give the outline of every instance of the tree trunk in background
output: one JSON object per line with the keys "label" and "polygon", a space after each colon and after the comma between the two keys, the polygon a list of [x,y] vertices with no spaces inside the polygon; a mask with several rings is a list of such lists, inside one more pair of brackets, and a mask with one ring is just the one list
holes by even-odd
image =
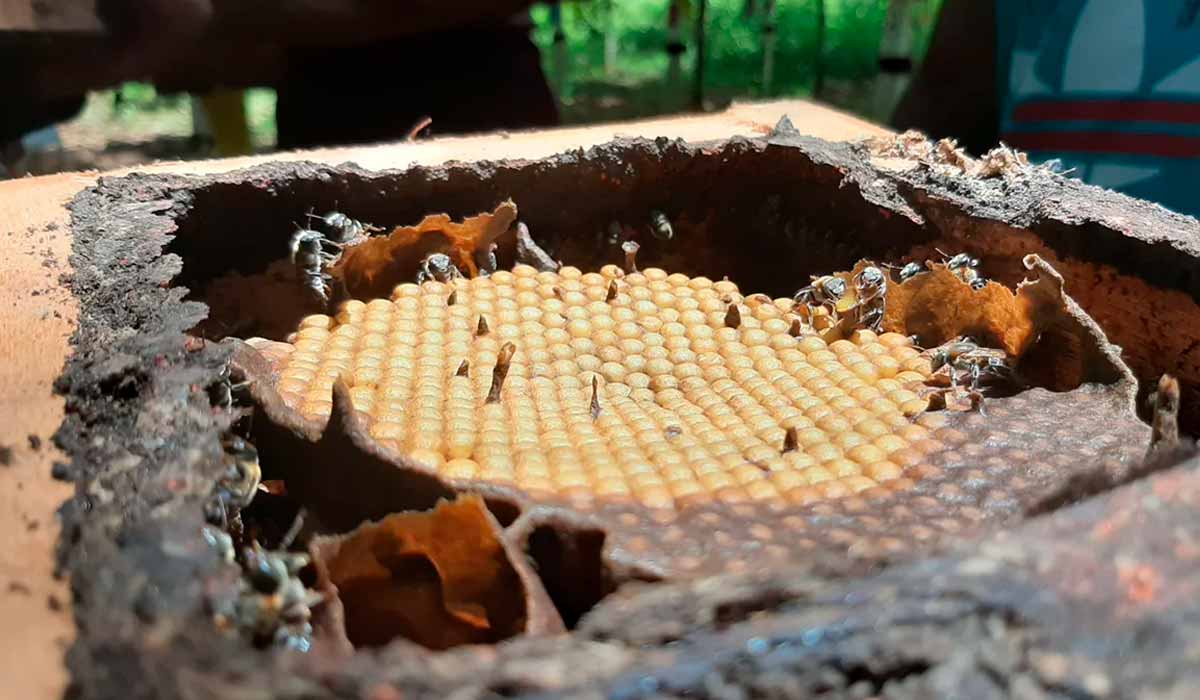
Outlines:
{"label": "tree trunk in background", "polygon": [[705,37],[707,6],[707,0],[699,0],[696,5],[695,42],[696,49],[695,66],[692,100],[693,108],[698,111],[704,111],[704,96],[705,62],[706,54]]}
{"label": "tree trunk in background", "polygon": [[561,4],[556,2],[550,6],[551,22],[554,29],[553,42],[553,74],[554,90],[559,100],[566,96],[567,84],[569,69],[569,56],[564,30]]}
{"label": "tree trunk in background", "polygon": [[666,49],[669,56],[667,79],[668,86],[673,90],[677,89],[682,80],[682,57],[684,49],[682,25],[683,17],[679,2],[672,2],[669,7],[668,34]]}
{"label": "tree trunk in background", "polygon": [[873,84],[870,116],[873,120],[888,121],[911,79],[914,59],[913,55],[915,39],[914,12],[915,0],[890,0],[880,43],[879,64],[880,71]]}
{"label": "tree trunk in background", "polygon": [[775,0],[768,0],[765,4],[762,28],[763,44],[762,95],[769,97],[772,93],[772,89],[777,39],[777,27],[775,21]]}
{"label": "tree trunk in background", "polygon": [[606,77],[610,77],[615,73],[619,44],[619,37],[616,27],[616,17],[615,0],[606,0],[604,10],[604,73]]}
{"label": "tree trunk in background", "polygon": [[814,52],[813,69],[814,75],[812,93],[813,99],[819,99],[824,87],[824,54],[827,16],[825,0],[816,0],[816,39]]}

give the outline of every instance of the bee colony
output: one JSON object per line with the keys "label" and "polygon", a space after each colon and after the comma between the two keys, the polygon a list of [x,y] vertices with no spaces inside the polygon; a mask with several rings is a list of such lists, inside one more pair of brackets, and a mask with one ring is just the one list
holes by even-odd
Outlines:
{"label": "bee colony", "polygon": [[[786,561],[795,551],[844,534],[814,530],[800,516],[806,509],[834,504],[901,511],[931,488],[953,495],[958,478],[980,479],[971,469],[972,440],[1020,449],[1009,426],[1028,386],[1018,360],[1065,322],[1053,271],[1036,259],[1026,263],[1042,277],[1014,292],[981,276],[977,260],[963,253],[905,265],[861,261],[849,271],[812,277],[787,298],[745,292],[734,282],[639,265],[637,239],[621,242],[622,265],[608,263],[591,270],[561,264],[541,249],[510,201],[460,223],[439,215],[389,233],[335,212],[317,219],[353,222],[352,238],[340,228],[296,231],[290,248],[299,288],[324,312],[306,315],[282,342],[250,337],[242,348],[262,362],[238,362],[255,402],[272,406],[267,423],[283,422],[313,437],[297,442],[292,431],[257,431],[255,441],[309,464],[283,470],[289,489],[317,516],[340,518],[357,491],[397,494],[383,512],[408,510],[406,479],[431,477],[448,493],[485,494],[519,512],[538,506],[606,519],[614,543],[680,573],[745,567],[763,552]],[[352,481],[371,471],[359,465],[363,448],[379,455],[397,477],[393,482]],[[727,539],[727,528],[748,528],[734,546],[705,543],[696,527],[701,521]],[[860,547],[891,548],[904,541],[881,530],[855,535]],[[675,231],[662,212],[654,211],[647,228],[653,238],[670,241]],[[336,464],[349,493],[330,494],[322,464]],[[1072,355],[1056,360],[1057,374],[1093,372]],[[506,240],[515,245],[516,262],[501,270],[495,251]],[[339,429],[358,435],[340,450],[320,446]],[[359,601],[349,607],[353,619],[370,618]],[[781,532],[791,528],[792,548],[773,542]],[[644,534],[668,524],[664,541]],[[914,532],[928,538],[929,525],[915,522]],[[334,251],[305,257],[305,246]],[[1014,396],[993,412],[993,399]],[[1046,449],[1048,459],[1070,445]],[[352,623],[350,637],[367,635]]]}
{"label": "bee colony", "polygon": [[[888,235],[837,220],[826,230],[794,223],[813,211],[813,194],[773,205],[775,194],[739,190],[738,206],[712,213],[703,192],[656,185],[653,197],[616,176],[606,160],[580,176],[602,194],[560,215],[556,189],[539,195],[520,167],[484,187],[475,172],[405,200],[386,178],[353,198],[319,184],[263,193],[228,216],[263,234],[241,240],[197,235],[219,227],[204,219],[177,237],[186,283],[210,310],[192,329],[188,353],[213,362],[214,383],[187,381],[213,423],[211,451],[222,465],[198,485],[195,544],[226,568],[205,580],[203,614],[228,644],[300,651],[304,660],[352,656],[363,694],[385,682],[366,647],[452,663],[433,652],[463,645],[462,655],[515,653],[527,643],[605,645],[605,634],[657,649],[689,617],[673,617],[701,589],[729,596],[691,613],[702,620],[770,608],[773,595],[798,600],[812,570],[855,576],[891,562],[914,560],[1069,502],[1097,468],[1118,478],[1160,446],[1178,440],[1179,387],[1165,379],[1156,396],[1152,431],[1133,414],[1137,383],[1098,325],[1067,296],[1073,287],[1041,253],[989,256],[893,216]],[[765,154],[733,149],[670,156],[749,163]],[[835,173],[817,183],[837,212],[851,197]],[[757,576],[772,587],[767,593],[738,592]],[[661,200],[663,190],[691,199],[677,207]],[[249,262],[233,271],[210,260]],[[880,216],[872,201],[861,216]]]}

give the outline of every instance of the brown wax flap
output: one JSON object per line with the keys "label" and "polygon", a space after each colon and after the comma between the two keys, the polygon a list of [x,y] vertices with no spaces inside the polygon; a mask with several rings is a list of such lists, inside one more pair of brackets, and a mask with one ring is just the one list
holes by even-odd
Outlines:
{"label": "brown wax flap", "polygon": [[343,606],[347,638],[356,646],[382,646],[399,636],[437,650],[463,644],[492,643],[521,634],[546,635],[565,631],[560,617],[522,553],[506,542],[500,527],[478,495],[466,495],[451,501],[440,501],[432,511],[393,514],[377,522],[366,523],[344,536],[316,538],[311,548],[321,581],[334,587]]}

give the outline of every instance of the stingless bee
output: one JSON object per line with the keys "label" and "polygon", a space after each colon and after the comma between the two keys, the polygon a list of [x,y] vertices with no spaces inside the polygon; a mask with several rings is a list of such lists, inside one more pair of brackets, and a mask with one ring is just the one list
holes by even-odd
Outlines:
{"label": "stingless bee", "polygon": [[332,287],[333,279],[331,275],[322,272],[318,274],[306,275],[303,280],[302,285],[310,294],[314,298],[327,305],[332,297]]}
{"label": "stingless bee", "polygon": [[[930,382],[936,381],[939,376],[949,380],[948,386],[934,387],[933,393],[940,394],[943,402],[950,396],[967,398],[972,408],[983,412],[984,384],[995,382],[1013,382],[1017,381],[1010,359],[1003,350],[981,347],[969,338],[963,337],[928,351],[933,372]],[[966,384],[960,383],[964,374],[967,380]]]}
{"label": "stingless bee", "polygon": [[961,338],[933,349],[930,356],[932,369],[935,373],[948,367],[951,387],[959,387],[959,373],[966,373],[970,390],[977,390],[983,381],[994,378],[1007,379],[1012,377],[1012,368],[1007,354],[1003,350],[981,347],[968,338]]}
{"label": "stingless bee", "polygon": [[235,436],[227,436],[221,443],[226,452],[227,467],[216,483],[223,494],[222,501],[239,509],[245,508],[250,504],[258,490],[261,482],[262,472],[255,447],[243,438]]}
{"label": "stingless bee", "polygon": [[416,283],[420,284],[429,281],[449,282],[455,279],[462,278],[462,274],[454,264],[449,256],[443,253],[433,253],[422,259],[416,278]]}
{"label": "stingless bee", "polygon": [[232,377],[232,372],[230,367],[227,363],[221,370],[216,380],[208,386],[207,390],[211,405],[226,410],[232,410],[236,403],[244,402],[248,399],[246,391],[251,382],[247,381],[233,382]]}
{"label": "stingless bee", "polygon": [[494,242],[489,244],[486,250],[476,252],[474,256],[478,271],[479,276],[484,277],[489,276],[498,270],[498,261],[496,255],[498,245]]}
{"label": "stingless bee", "polygon": [[299,651],[308,651],[311,646],[312,627],[311,623],[312,609],[326,600],[323,594],[306,588],[297,574],[310,563],[307,555],[285,552],[265,551],[256,541],[252,547],[243,550],[243,574],[235,600],[219,601],[214,612],[217,625],[223,628],[232,627],[258,646],[270,644]]}
{"label": "stingless bee", "polygon": [[384,230],[383,229],[354,219],[343,213],[336,211],[331,211],[321,216],[317,216],[310,213],[307,215],[328,239],[341,243],[346,243],[370,234]]}
{"label": "stingless bee", "polygon": [[880,330],[886,308],[887,283],[886,276],[878,267],[869,266],[862,269],[853,279],[857,297],[856,310],[858,324],[862,327],[876,332]]}
{"label": "stingless bee", "polygon": [[342,252],[342,245],[327,238],[320,231],[298,228],[293,234],[289,242],[290,260],[301,279],[302,285],[316,299],[324,304],[328,304],[331,293],[332,278],[325,273],[325,269],[337,262]]}
{"label": "stingless bee", "polygon": [[829,275],[821,277],[813,277],[811,284],[797,291],[793,298],[794,304],[803,304],[809,311],[810,319],[815,307],[823,307],[827,309],[831,318],[837,321],[837,304],[845,295],[847,288],[845,280],[837,276]]}
{"label": "stingless bee", "polygon": [[901,267],[898,273],[898,278],[901,284],[909,280],[926,271],[924,266],[917,262],[911,262]]}
{"label": "stingless bee", "polygon": [[650,212],[651,230],[653,236],[661,240],[671,240],[673,237],[673,229],[669,220],[665,214],[657,209]]}
{"label": "stingless bee", "polygon": [[230,563],[234,562],[235,558],[235,550],[233,541],[230,535],[224,531],[213,527],[206,526],[202,528],[202,535],[207,543],[217,554],[220,559],[225,562]]}
{"label": "stingless bee", "polygon": [[956,271],[965,268],[976,268],[979,264],[979,260],[966,253],[961,253],[951,256],[939,249],[934,249],[945,258],[943,262],[949,270]]}
{"label": "stingless bee", "polygon": [[979,260],[966,253],[960,253],[953,256],[949,256],[939,249],[935,249],[943,256],[946,267],[963,281],[976,290],[981,289],[986,286],[987,282],[978,272]]}
{"label": "stingless bee", "polygon": [[289,242],[290,262],[299,268],[309,269],[326,267],[336,262],[340,256],[343,245],[328,238],[318,230],[298,228],[291,237]]}

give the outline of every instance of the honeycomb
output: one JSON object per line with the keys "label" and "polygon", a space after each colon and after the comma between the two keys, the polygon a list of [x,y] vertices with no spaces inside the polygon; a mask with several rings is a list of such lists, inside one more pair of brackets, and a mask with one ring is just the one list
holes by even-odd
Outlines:
{"label": "honeycomb", "polygon": [[864,332],[829,343],[797,322],[791,300],[741,294],[736,284],[650,269],[628,275],[612,264],[587,274],[568,266],[553,274],[522,265],[487,277],[399,285],[389,299],[345,302],[336,317],[317,315],[304,318],[276,372],[278,393],[291,408],[312,419],[331,415],[333,383],[340,378],[348,385],[355,410],[369,416],[370,435],[380,444],[402,452],[451,480],[475,480],[518,488],[531,496],[556,497],[581,505],[594,499],[626,499],[653,508],[680,508],[697,501],[807,503],[877,489],[896,491],[912,486],[904,471],[941,446],[926,401],[913,390],[930,376],[930,362],[901,334]]}

